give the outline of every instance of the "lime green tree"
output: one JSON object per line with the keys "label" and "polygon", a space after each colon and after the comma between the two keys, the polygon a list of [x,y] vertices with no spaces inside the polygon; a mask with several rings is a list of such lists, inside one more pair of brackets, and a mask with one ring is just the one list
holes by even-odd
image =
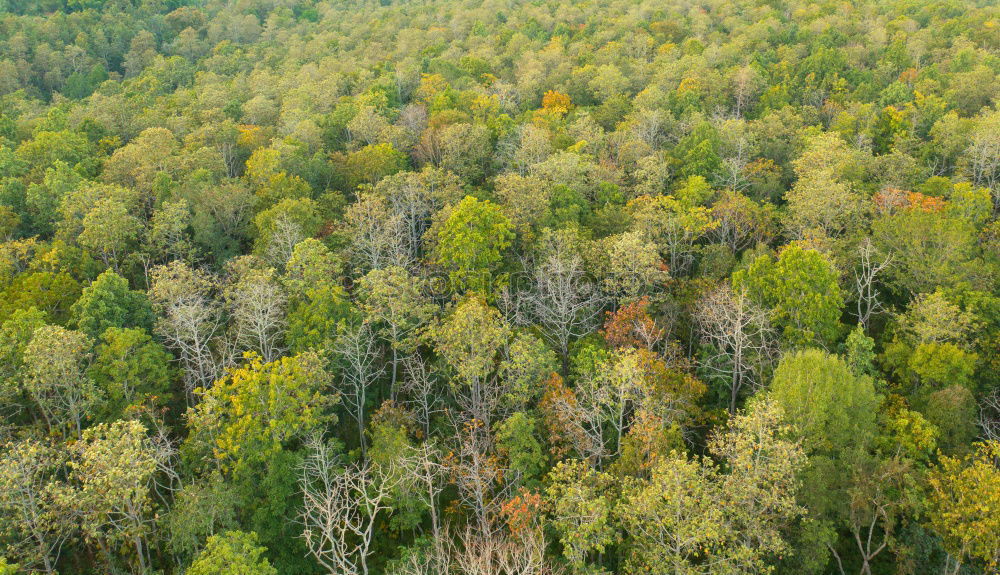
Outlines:
{"label": "lime green tree", "polygon": [[475,291],[488,296],[495,293],[498,286],[494,281],[504,279],[495,276],[503,259],[503,253],[511,244],[513,238],[512,223],[499,207],[488,201],[481,201],[468,195],[451,210],[437,232],[436,259],[447,271],[455,289],[459,291]]}
{"label": "lime green tree", "polygon": [[221,534],[210,536],[205,548],[196,558],[186,572],[191,575],[277,575],[277,571],[264,556],[266,549],[258,545],[256,534],[237,531],[228,531]]}
{"label": "lime green tree", "polygon": [[107,328],[138,328],[151,331],[153,323],[153,312],[149,301],[144,292],[131,290],[126,279],[110,270],[106,270],[82,291],[80,298],[71,306],[70,311],[78,329],[92,338],[98,338]]}
{"label": "lime green tree", "polygon": [[844,297],[838,282],[839,275],[833,264],[820,252],[792,243],[784,249],[776,259],[768,255],[761,255],[744,270],[739,270],[733,274],[732,281],[735,290],[746,289],[749,296],[760,304],[771,309],[774,325],[782,330],[784,341],[794,347],[831,343],[838,337],[840,330],[839,320],[844,304]]}

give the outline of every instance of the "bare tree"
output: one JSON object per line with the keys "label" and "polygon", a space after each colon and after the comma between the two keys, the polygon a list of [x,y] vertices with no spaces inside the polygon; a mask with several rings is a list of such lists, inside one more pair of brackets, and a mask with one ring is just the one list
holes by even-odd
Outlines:
{"label": "bare tree", "polygon": [[469,529],[461,539],[461,546],[454,551],[453,561],[459,573],[463,575],[539,575],[553,572],[546,568],[544,557],[545,544],[541,530],[531,530],[527,533],[517,536],[509,536],[501,533],[483,534]]}
{"label": "bare tree", "polygon": [[734,123],[733,127],[724,132],[726,138],[722,162],[723,171],[719,178],[719,182],[726,188],[737,191],[742,191],[749,187],[749,182],[746,172],[746,167],[750,162],[754,153],[755,143],[741,123]]}
{"label": "bare tree", "polygon": [[433,539],[437,540],[441,537],[442,531],[438,498],[445,487],[448,470],[440,461],[440,452],[434,444],[428,440],[419,446],[410,450],[402,460],[402,466],[409,481],[413,482],[411,491],[427,506],[431,518]]}
{"label": "bare tree", "polygon": [[980,417],[979,421],[983,438],[989,441],[1000,441],[1000,388],[996,388],[989,394],[982,399],[980,403]]}
{"label": "bare tree", "polygon": [[543,334],[559,352],[564,374],[568,368],[569,342],[592,332],[601,309],[603,298],[595,285],[586,279],[582,258],[571,244],[569,239],[561,234],[550,234],[544,241],[544,258],[534,269],[532,290],[522,294],[521,298],[528,310],[528,315],[544,327]]}
{"label": "bare tree", "polygon": [[876,283],[877,276],[891,264],[893,258],[891,254],[881,257],[872,243],[870,238],[866,237],[858,248],[860,259],[854,270],[854,292],[857,299],[856,306],[856,311],[859,322],[867,332],[869,322],[872,316],[884,309],[878,298],[879,294]]}
{"label": "bare tree", "polygon": [[165,509],[169,509],[173,501],[174,494],[183,488],[184,481],[180,472],[181,467],[179,441],[171,436],[170,430],[162,414],[151,409],[145,408],[137,412],[149,426],[149,441],[153,456],[157,464],[157,472],[154,476],[153,491]]}
{"label": "bare tree", "polygon": [[378,337],[368,322],[362,322],[355,325],[345,327],[338,335],[334,345],[334,350],[341,363],[342,400],[357,424],[362,453],[366,454],[365,423],[365,407],[369,389],[385,371],[385,365],[379,361],[381,355],[378,342]]}
{"label": "bare tree", "polygon": [[411,554],[401,565],[396,565],[390,575],[553,575],[562,571],[546,564],[544,556],[544,535],[540,529],[532,529],[523,534],[509,535],[499,532],[484,535],[469,527],[456,541],[446,535],[431,542],[431,546],[422,553]]}
{"label": "bare tree", "polygon": [[760,75],[754,68],[749,65],[744,65],[733,73],[731,77],[731,87],[734,103],[734,116],[741,118],[747,109],[751,108],[764,83]]}
{"label": "bare tree", "polygon": [[368,561],[379,515],[392,510],[389,504],[394,489],[405,475],[391,466],[381,466],[367,462],[352,464],[342,468],[333,448],[317,436],[308,441],[308,454],[301,468],[300,487],[303,493],[303,506],[300,517],[304,527],[303,536],[311,555],[332,575],[367,575],[369,571]]}
{"label": "bare tree", "polygon": [[217,286],[215,279],[207,273],[192,269],[184,262],[176,261],[153,269],[150,297],[157,314],[156,331],[177,353],[182,367],[186,400],[189,406],[194,404],[194,389],[207,388],[218,378],[226,362],[215,354],[216,340],[223,330],[222,305],[213,297]]}
{"label": "bare tree", "polygon": [[389,213],[399,220],[408,259],[413,262],[423,256],[422,247],[422,239],[431,224],[432,216],[448,204],[461,200],[464,195],[460,180],[453,174],[440,169],[426,168],[419,173],[405,172],[384,178],[375,186],[374,193],[384,199]]}
{"label": "bare tree", "polygon": [[993,112],[981,118],[980,124],[972,134],[971,142],[965,154],[968,163],[967,172],[971,180],[977,185],[989,188],[993,196],[994,204],[994,212],[1000,209],[1000,112]]}
{"label": "bare tree", "polygon": [[456,423],[458,441],[456,456],[450,461],[453,480],[458,489],[459,498],[463,505],[471,511],[474,524],[479,533],[490,534],[496,527],[496,521],[500,506],[504,500],[504,470],[494,452],[494,441],[489,429],[481,420],[474,419],[461,423]]}
{"label": "bare tree", "polygon": [[350,254],[356,266],[363,272],[395,265],[405,267],[410,263],[408,246],[405,241],[408,234],[402,215],[392,213],[385,197],[369,193],[364,195],[347,209],[344,220],[350,243]]}
{"label": "bare tree", "polygon": [[258,269],[246,258],[241,258],[230,264],[232,276],[231,282],[224,291],[224,295],[232,322],[232,342],[242,351],[252,350],[260,354],[265,362],[275,361],[283,353],[282,340],[286,330],[285,311],[287,298],[282,286],[275,276],[274,268]]}
{"label": "bare tree", "polygon": [[404,403],[413,407],[418,423],[422,426],[425,436],[430,436],[430,423],[433,416],[442,412],[443,397],[436,378],[428,364],[419,354],[415,353],[406,357],[402,361],[404,376],[401,386],[401,390],[406,398]]}
{"label": "bare tree", "polygon": [[714,354],[703,363],[704,367],[726,379],[730,392],[729,413],[735,413],[737,401],[742,390],[746,387],[755,387],[761,384],[762,373],[775,351],[775,334],[770,324],[767,312],[752,302],[744,291],[734,291],[727,285],[723,285],[707,296],[700,304],[696,318],[701,332],[702,341],[713,350]]}
{"label": "bare tree", "polygon": [[274,220],[273,229],[268,236],[268,242],[263,255],[267,262],[276,267],[283,267],[291,256],[296,245],[309,237],[301,224],[287,214],[281,214]]}

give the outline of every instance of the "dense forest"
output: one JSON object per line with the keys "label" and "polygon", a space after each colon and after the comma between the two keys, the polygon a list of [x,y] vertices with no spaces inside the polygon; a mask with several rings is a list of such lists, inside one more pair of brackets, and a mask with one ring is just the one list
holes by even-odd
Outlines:
{"label": "dense forest", "polygon": [[0,574],[65,575],[811,575],[990,575],[1000,570],[1000,5],[986,0],[0,0]]}

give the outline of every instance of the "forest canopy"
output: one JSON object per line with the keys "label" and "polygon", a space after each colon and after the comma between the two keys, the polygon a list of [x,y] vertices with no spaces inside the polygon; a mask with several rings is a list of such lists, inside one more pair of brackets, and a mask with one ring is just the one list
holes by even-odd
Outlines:
{"label": "forest canopy", "polygon": [[1000,6],[988,0],[532,0],[0,0],[0,574],[271,575],[846,575],[990,575],[1000,567]]}

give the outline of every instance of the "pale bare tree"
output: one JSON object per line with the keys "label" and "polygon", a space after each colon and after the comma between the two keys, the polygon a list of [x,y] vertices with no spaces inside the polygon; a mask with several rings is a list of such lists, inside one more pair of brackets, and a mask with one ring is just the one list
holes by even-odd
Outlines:
{"label": "pale bare tree", "polygon": [[376,194],[368,193],[363,195],[347,209],[344,219],[350,245],[349,249],[352,260],[362,273],[394,265],[405,267],[410,263],[409,255],[410,251],[406,243],[408,235],[405,223],[401,216],[392,212],[385,198]]}
{"label": "pale bare tree", "polygon": [[176,353],[182,368],[185,396],[189,407],[194,404],[194,389],[199,388],[208,388],[220,375],[225,365],[225,359],[216,355],[217,339],[224,330],[222,305],[214,296],[218,286],[216,279],[208,273],[193,269],[183,262],[177,261],[153,269],[150,297],[157,315],[155,330]]}
{"label": "pale bare tree", "polygon": [[157,472],[153,478],[153,492],[164,509],[169,509],[173,501],[174,495],[184,487],[184,479],[180,471],[181,467],[179,444],[180,440],[174,437],[164,417],[165,413],[149,407],[144,407],[132,413],[136,419],[146,423],[149,446],[157,465]]}
{"label": "pale bare tree", "polygon": [[532,277],[532,289],[521,294],[520,298],[524,305],[527,317],[544,328],[543,335],[556,348],[561,358],[564,376],[568,368],[569,345],[573,340],[591,333],[596,326],[598,316],[602,308],[603,298],[596,286],[586,278],[583,259],[566,235],[558,233],[547,234],[543,241],[543,258],[535,267]]}
{"label": "pale bare tree", "polygon": [[991,190],[994,202],[994,211],[1000,210],[1000,111],[995,111],[982,117],[978,126],[972,135],[970,146],[966,151],[968,176],[976,185],[986,187]]}
{"label": "pale bare tree", "polygon": [[756,70],[749,65],[744,65],[733,73],[731,79],[731,86],[734,103],[734,108],[733,112],[736,117],[743,117],[747,109],[751,108],[762,87],[766,85],[764,80]]}
{"label": "pale bare tree", "polygon": [[425,436],[429,436],[431,419],[437,414],[443,412],[444,397],[437,378],[431,368],[418,352],[403,358],[402,363],[404,377],[402,381],[401,390],[405,398],[404,404],[412,407],[418,422],[423,429]]}
{"label": "pale bare tree", "polygon": [[724,187],[739,191],[746,189],[749,185],[745,170],[750,158],[746,152],[745,140],[741,139],[732,154],[727,156],[722,159],[723,167],[723,172],[720,181]]}
{"label": "pale bare tree", "polygon": [[428,113],[426,107],[423,103],[411,102],[402,108],[396,121],[396,125],[400,126],[409,137],[411,141],[416,141],[421,133],[426,129],[428,120]]}
{"label": "pale bare tree", "polygon": [[544,537],[540,529],[532,529],[527,533],[516,536],[506,535],[501,532],[486,534],[469,529],[461,538],[460,544],[453,552],[453,561],[459,575],[541,575],[553,572],[546,566]]}
{"label": "pale bare tree", "polygon": [[408,260],[415,261],[423,256],[422,239],[431,224],[432,216],[447,205],[461,200],[464,196],[464,191],[457,176],[446,171],[429,167],[417,173],[405,172],[384,178],[374,187],[374,193],[385,200],[388,211],[394,218],[398,218],[404,233],[403,238]]}
{"label": "pale bare tree", "polygon": [[369,389],[385,371],[385,365],[380,361],[381,355],[377,334],[368,322],[362,322],[355,325],[343,327],[334,343],[334,351],[341,364],[341,397],[351,416],[357,423],[360,444],[363,454],[366,454],[365,421],[365,408]]}
{"label": "pale bare tree", "polygon": [[695,318],[699,326],[703,343],[707,344],[714,353],[703,363],[704,367],[725,379],[730,392],[729,413],[735,413],[738,397],[745,387],[756,387],[762,384],[763,373],[776,351],[776,335],[770,323],[767,311],[753,303],[743,290],[735,291],[727,285],[722,285],[701,301]]}
{"label": "pale bare tree", "polygon": [[450,464],[453,481],[457,487],[459,501],[472,513],[472,522],[479,533],[488,534],[498,528],[497,521],[500,507],[505,500],[504,482],[505,470],[501,467],[499,458],[495,455],[495,443],[490,430],[481,420],[473,419],[465,422],[456,422],[456,435],[458,444],[455,449],[455,457],[451,459]]}
{"label": "pale bare tree", "polygon": [[309,237],[301,224],[288,214],[279,214],[273,223],[273,228],[268,235],[266,248],[263,255],[267,262],[276,267],[282,268],[289,260],[296,245]]}
{"label": "pale bare tree", "polygon": [[979,423],[982,430],[982,434],[983,438],[989,441],[1000,441],[1000,388],[996,388],[980,401],[980,414]]}
{"label": "pale bare tree", "polygon": [[870,238],[865,237],[858,249],[859,257],[858,265],[854,268],[854,294],[857,299],[856,306],[857,317],[863,329],[867,330],[871,317],[885,309],[879,299],[876,277],[891,264],[893,258],[891,254],[883,256],[877,251]]}
{"label": "pale bare tree", "polygon": [[467,528],[465,532],[456,538],[445,535],[432,541],[429,548],[424,549],[422,553],[411,554],[402,564],[395,565],[390,575],[554,575],[563,571],[545,563],[545,545],[544,535],[540,529],[535,528],[521,534],[511,535],[499,531],[485,535],[472,528]]}
{"label": "pale bare tree", "polygon": [[416,447],[410,449],[401,460],[401,465],[407,477],[406,481],[411,482],[410,491],[421,501],[426,505],[431,519],[433,539],[438,540],[442,535],[442,529],[438,499],[441,493],[445,489],[447,482],[448,469],[441,461],[441,452],[433,442],[429,440]]}
{"label": "pale bare tree", "polygon": [[252,255],[232,261],[229,266],[231,277],[229,285],[224,289],[224,295],[231,321],[232,336],[233,344],[241,351],[254,351],[260,354],[265,362],[270,362],[279,358],[284,351],[282,344],[283,337],[286,330],[286,309],[287,297],[283,287],[277,278],[273,268],[255,268]]}
{"label": "pale bare tree", "polygon": [[380,515],[391,511],[390,502],[395,489],[404,476],[391,465],[385,466],[375,465],[368,461],[342,466],[336,455],[335,449],[318,437],[313,437],[307,443],[308,453],[301,468],[300,485],[303,495],[303,507],[299,517],[304,527],[303,536],[310,553],[330,575],[369,575],[368,562]]}

